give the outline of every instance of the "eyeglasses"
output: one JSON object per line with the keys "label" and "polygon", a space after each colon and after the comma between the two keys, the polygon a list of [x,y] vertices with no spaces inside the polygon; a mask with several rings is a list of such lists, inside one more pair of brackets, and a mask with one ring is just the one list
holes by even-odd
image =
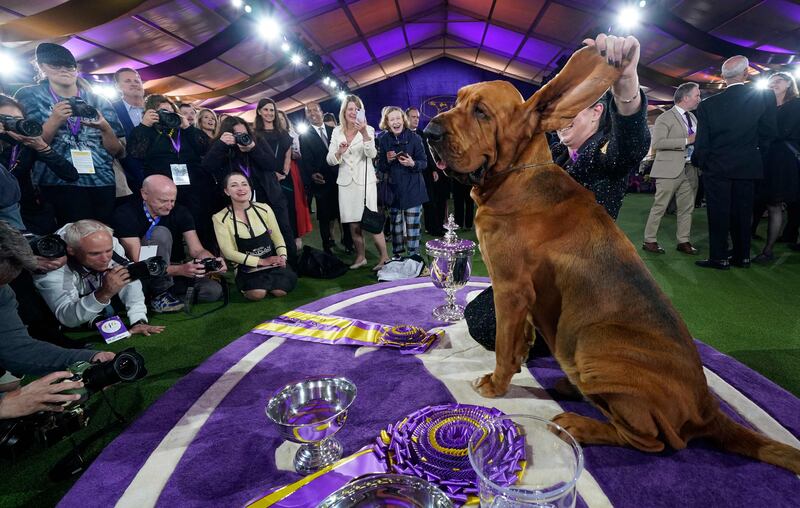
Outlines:
{"label": "eyeglasses", "polygon": [[54,70],[63,70],[71,72],[77,71],[77,67],[72,65],[62,65],[46,64],[42,64]]}

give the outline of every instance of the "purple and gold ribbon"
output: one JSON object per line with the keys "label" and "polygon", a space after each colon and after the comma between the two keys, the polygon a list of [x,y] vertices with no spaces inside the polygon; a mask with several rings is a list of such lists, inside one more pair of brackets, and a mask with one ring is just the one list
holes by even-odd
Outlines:
{"label": "purple and gold ribbon", "polygon": [[286,313],[270,321],[258,325],[253,331],[257,333],[291,339],[339,345],[372,346],[380,346],[396,348],[403,354],[417,354],[425,352],[444,334],[442,330],[430,334],[423,329],[410,325],[394,326],[325,314],[295,310]]}

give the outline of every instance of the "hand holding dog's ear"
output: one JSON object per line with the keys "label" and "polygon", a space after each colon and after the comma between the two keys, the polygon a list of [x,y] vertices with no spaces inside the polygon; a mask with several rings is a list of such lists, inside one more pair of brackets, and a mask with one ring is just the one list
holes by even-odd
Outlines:
{"label": "hand holding dog's ear", "polygon": [[621,70],[622,74],[621,77],[632,77],[636,75],[640,54],[640,43],[634,36],[620,37],[601,33],[594,39],[587,38],[583,42],[584,45],[597,48],[601,56],[606,58],[609,64]]}

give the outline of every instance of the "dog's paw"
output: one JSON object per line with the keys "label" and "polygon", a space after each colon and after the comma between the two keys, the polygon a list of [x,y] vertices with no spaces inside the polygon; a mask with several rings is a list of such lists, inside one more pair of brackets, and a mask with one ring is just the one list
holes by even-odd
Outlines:
{"label": "dog's paw", "polygon": [[576,439],[580,443],[581,439],[580,433],[585,425],[586,418],[575,413],[565,412],[555,416],[552,420],[552,422],[560,426]]}
{"label": "dog's paw", "polygon": [[502,389],[496,386],[493,380],[493,375],[490,373],[473,381],[473,387],[478,393],[484,397],[491,398],[499,397],[505,394],[507,386]]}

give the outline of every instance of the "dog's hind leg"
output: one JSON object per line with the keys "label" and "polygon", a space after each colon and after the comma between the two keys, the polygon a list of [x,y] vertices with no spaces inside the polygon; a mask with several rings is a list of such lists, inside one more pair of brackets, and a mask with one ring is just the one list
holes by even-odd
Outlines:
{"label": "dog's hind leg", "polygon": [[[520,354],[521,349],[527,346],[530,339],[531,328],[527,321],[529,303],[522,295],[514,291],[516,285],[505,285],[495,284],[494,297],[497,321],[496,343],[495,347],[496,365],[494,372],[477,379],[473,384],[474,388],[482,395],[486,397],[495,397],[502,396],[507,390],[513,375],[520,370],[523,358]],[[503,291],[499,290],[501,286],[508,287],[511,291]]]}
{"label": "dog's hind leg", "polygon": [[581,444],[586,445],[594,444],[597,445],[612,445],[623,446],[629,444],[621,438],[616,429],[612,424],[569,412],[565,412],[554,417],[552,421],[563,428]]}

